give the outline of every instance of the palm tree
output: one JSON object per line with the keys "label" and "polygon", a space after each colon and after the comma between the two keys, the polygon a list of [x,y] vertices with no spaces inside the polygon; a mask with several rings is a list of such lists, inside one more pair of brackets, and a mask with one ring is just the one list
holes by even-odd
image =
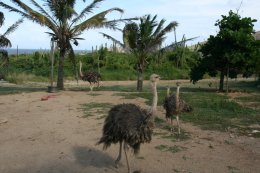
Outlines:
{"label": "palm tree", "polygon": [[0,6],[13,12],[19,13],[26,18],[41,25],[46,27],[51,30],[51,34],[52,38],[56,40],[59,51],[60,56],[59,61],[58,73],[57,86],[58,89],[64,89],[64,85],[63,78],[64,74],[63,70],[66,53],[73,54],[72,41],[77,47],[79,38],[83,31],[90,29],[97,28],[104,28],[115,29],[118,22],[128,20],[132,20],[130,19],[107,20],[106,15],[114,11],[118,12],[123,13],[123,10],[119,8],[112,8],[99,13],[94,15],[87,19],[85,19],[86,16],[92,13],[94,9],[98,7],[98,4],[105,0],[95,0],[87,6],[78,14],[74,9],[75,4],[77,0],[45,0],[45,4],[42,6],[38,4],[35,0],[29,0],[34,7],[34,9],[24,3],[20,0],[11,0],[14,4],[18,6],[20,9],[15,8],[7,4],[0,2]]}
{"label": "palm tree", "polygon": [[140,23],[138,24],[134,22],[129,23],[125,25],[124,29],[122,30],[123,34],[123,43],[108,35],[104,33],[100,33],[105,37],[112,40],[116,43],[123,47],[127,51],[133,53],[137,59],[137,70],[138,74],[137,83],[137,90],[142,92],[143,84],[143,75],[148,56],[159,49],[162,43],[166,37],[165,35],[173,30],[179,25],[176,21],[171,22],[165,27],[163,26],[166,21],[163,18],[158,24],[156,20],[157,16],[156,14],[153,18],[151,15],[147,15],[140,18]]}
{"label": "palm tree", "polygon": [[[0,79],[4,77],[7,70],[8,62],[8,52],[2,48],[10,47],[12,46],[11,42],[7,37],[9,34],[16,30],[20,23],[21,24],[23,21],[23,19],[20,19],[17,21],[12,25],[2,34],[0,32],[0,71]],[[4,23],[4,19],[5,21],[4,15],[1,11],[0,14],[0,28]]]}

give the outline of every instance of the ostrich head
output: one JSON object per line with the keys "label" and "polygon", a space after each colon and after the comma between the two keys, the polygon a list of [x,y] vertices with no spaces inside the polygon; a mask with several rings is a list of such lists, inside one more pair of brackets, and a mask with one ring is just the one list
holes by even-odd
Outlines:
{"label": "ostrich head", "polygon": [[152,74],[150,77],[150,81],[153,83],[155,83],[159,81],[160,80],[160,76],[156,74]]}

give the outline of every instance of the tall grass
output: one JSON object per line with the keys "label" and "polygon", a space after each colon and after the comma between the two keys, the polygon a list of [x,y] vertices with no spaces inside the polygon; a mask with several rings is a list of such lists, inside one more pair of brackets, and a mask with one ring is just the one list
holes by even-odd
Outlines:
{"label": "tall grass", "polygon": [[11,73],[6,76],[6,80],[11,83],[18,84],[23,84],[27,82],[48,82],[49,80],[48,78],[39,76],[36,76],[32,74],[28,74],[23,72],[24,73]]}

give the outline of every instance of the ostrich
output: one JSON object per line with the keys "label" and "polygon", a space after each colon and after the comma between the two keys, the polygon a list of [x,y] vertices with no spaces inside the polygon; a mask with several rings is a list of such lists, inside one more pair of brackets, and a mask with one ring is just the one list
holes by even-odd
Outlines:
{"label": "ostrich", "polygon": [[93,91],[94,84],[97,83],[97,84],[99,88],[99,80],[101,79],[101,75],[97,72],[95,71],[91,71],[85,72],[83,75],[81,68],[82,70],[82,64],[80,60],[80,62],[79,72],[80,78],[84,81],[88,81],[90,85],[90,90]]}
{"label": "ostrich", "polygon": [[145,110],[134,104],[129,103],[125,104],[120,104],[115,106],[110,110],[106,119],[104,123],[103,130],[103,135],[97,144],[104,143],[104,149],[108,148],[112,143],[120,143],[119,154],[115,162],[116,168],[121,158],[122,146],[124,142],[124,150],[128,169],[128,173],[130,173],[130,168],[128,160],[126,151],[129,145],[133,149],[135,156],[139,152],[141,143],[150,142],[152,138],[152,134],[154,126],[154,117],[156,113],[157,101],[158,101],[157,88],[157,83],[161,76],[154,74],[150,75],[151,86],[152,84],[153,100],[152,105],[150,110]]}
{"label": "ostrich", "polygon": [[173,129],[173,124],[172,122],[175,115],[176,117],[178,128],[178,134],[180,134],[179,114],[179,113],[184,112],[190,112],[192,111],[192,107],[185,102],[184,100],[180,99],[179,94],[180,87],[180,83],[178,82],[176,83],[177,87],[176,95],[172,94],[171,96],[170,93],[170,87],[167,87],[167,95],[165,98],[163,106],[166,111],[166,119],[168,123],[170,120],[171,128],[171,132]]}

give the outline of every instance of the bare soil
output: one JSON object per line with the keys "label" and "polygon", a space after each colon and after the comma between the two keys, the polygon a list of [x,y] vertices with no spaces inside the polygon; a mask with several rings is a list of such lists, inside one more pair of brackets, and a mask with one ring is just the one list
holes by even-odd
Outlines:
{"label": "bare soil", "polygon": [[[95,145],[101,136],[104,119],[102,113],[97,113],[93,116],[82,118],[84,114],[82,109],[82,104],[93,103],[108,103],[115,104],[132,102],[140,105],[146,107],[144,99],[125,99],[111,91],[95,91],[91,93],[84,91],[65,91],[52,94],[44,92],[38,92],[7,95],[0,95],[0,172],[5,173],[117,173],[127,172],[126,160],[123,156],[119,168],[114,168],[114,162],[117,156],[119,145],[114,145],[104,151],[101,145]],[[190,137],[185,140],[173,141],[169,138],[164,138],[162,134],[167,134],[166,130],[157,127],[151,143],[142,145],[139,155],[136,158],[131,151],[128,152],[130,164],[133,171],[138,170],[143,173],[166,173],[170,172],[199,173],[258,173],[260,169],[260,140],[256,138],[244,136],[238,136],[229,132],[206,131],[187,123],[182,122],[181,127]],[[164,119],[164,111],[160,104],[158,110],[158,116]],[[118,83],[111,83],[107,82],[102,85],[113,85]]]}

